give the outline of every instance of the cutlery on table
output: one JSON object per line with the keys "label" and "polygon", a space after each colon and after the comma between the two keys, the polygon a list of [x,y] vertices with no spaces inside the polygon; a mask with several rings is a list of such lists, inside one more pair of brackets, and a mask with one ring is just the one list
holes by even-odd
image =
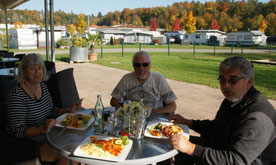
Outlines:
{"label": "cutlery on table", "polygon": [[64,127],[58,136],[59,137],[62,135],[65,130],[72,120],[74,116],[72,116],[72,117],[64,126]]}

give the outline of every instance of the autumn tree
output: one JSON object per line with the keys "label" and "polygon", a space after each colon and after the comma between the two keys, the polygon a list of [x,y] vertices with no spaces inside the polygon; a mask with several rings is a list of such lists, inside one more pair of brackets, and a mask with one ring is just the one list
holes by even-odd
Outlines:
{"label": "autumn tree", "polygon": [[169,8],[169,20],[166,22],[168,22],[167,27],[166,31],[167,29],[167,31],[172,30],[172,26],[177,18],[179,13],[178,12],[178,8],[174,6],[173,6]]}
{"label": "autumn tree", "polygon": [[172,31],[177,31],[181,30],[180,23],[179,19],[177,17],[172,26]]}
{"label": "autumn tree", "polygon": [[21,28],[22,28],[22,22],[18,21],[17,20],[14,24],[14,29]]}
{"label": "autumn tree", "polygon": [[[222,11],[220,14],[220,16],[218,20],[215,21],[217,21],[220,28],[218,28],[225,32],[230,31],[232,30],[232,26],[230,24],[230,20],[229,22],[230,17],[228,15],[225,11]],[[212,21],[211,27],[213,26],[213,22]],[[217,29],[216,27],[215,29]]]}
{"label": "autumn tree", "polygon": [[154,19],[156,18],[152,19],[150,27],[150,31],[156,31],[156,30],[158,26],[156,19]]}
{"label": "autumn tree", "polygon": [[196,19],[197,18],[193,17],[193,12],[191,11],[189,11],[189,13],[185,21],[185,24],[183,28],[184,29],[190,34],[195,32],[196,30]]}
{"label": "autumn tree", "polygon": [[139,26],[143,26],[143,23],[138,15],[134,15],[131,19],[130,22],[132,25]]}
{"label": "autumn tree", "polygon": [[123,24],[124,23],[128,24],[131,18],[130,16],[132,12],[131,9],[127,8],[123,9],[123,10],[121,14],[121,20],[123,20]]}
{"label": "autumn tree", "polygon": [[215,18],[212,22],[210,29],[215,29],[219,30],[220,28],[220,27],[218,22]]}
{"label": "autumn tree", "polygon": [[196,17],[196,29],[201,29],[199,30],[207,29],[208,25],[203,17],[199,16],[201,17]]}
{"label": "autumn tree", "polygon": [[267,21],[264,19],[263,18],[259,25],[259,29],[257,29],[263,32],[265,32],[266,29],[268,25],[267,26]]}

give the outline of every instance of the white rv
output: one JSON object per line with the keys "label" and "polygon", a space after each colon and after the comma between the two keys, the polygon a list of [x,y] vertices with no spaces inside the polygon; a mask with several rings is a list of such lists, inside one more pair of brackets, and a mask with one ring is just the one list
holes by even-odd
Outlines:
{"label": "white rv", "polygon": [[213,36],[217,37],[218,41],[219,41],[220,45],[223,45],[225,38],[226,37],[224,37],[226,33],[222,31],[216,30],[198,30],[194,33],[190,34],[190,44],[207,44],[209,39],[210,39],[211,36]]}
{"label": "white rv", "polygon": [[10,48],[15,49],[37,49],[37,39],[36,32],[31,29],[11,29],[10,32],[10,37],[11,35],[10,42]]}
{"label": "white rv", "polygon": [[226,43],[226,45],[231,46],[231,45],[238,46],[266,46],[266,42],[267,36],[261,31],[255,30],[253,31],[245,31],[231,32],[227,34]]}

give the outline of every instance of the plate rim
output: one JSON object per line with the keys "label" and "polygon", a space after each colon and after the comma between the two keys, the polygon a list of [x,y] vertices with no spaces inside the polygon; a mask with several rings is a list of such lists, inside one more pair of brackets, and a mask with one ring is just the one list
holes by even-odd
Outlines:
{"label": "plate rim", "polygon": [[64,128],[64,126],[59,123],[64,119],[64,118],[66,115],[67,114],[75,114],[73,115],[78,114],[80,114],[85,115],[90,117],[90,119],[86,126],[81,128],[79,128],[68,126],[65,128],[69,129],[80,130],[84,130],[90,126],[94,121],[94,119],[95,121],[94,116],[81,112],[78,112],[74,113],[65,113],[56,118],[57,122],[55,126],[58,127]]}
{"label": "plate rim", "polygon": [[169,122],[163,121],[153,121],[152,123],[152,121],[148,123],[145,129],[144,136],[151,138],[165,139],[169,139],[168,138],[164,136],[158,137],[160,136],[154,136],[149,133],[147,133],[148,130],[147,129],[151,126],[155,124],[162,123],[170,124],[170,125],[174,124],[178,125],[183,128],[182,136],[183,135],[187,137],[188,137],[188,139],[190,138],[190,134],[185,132],[184,133],[184,128],[182,127],[187,127],[187,125],[183,124]]}
{"label": "plate rim", "polygon": [[[107,139],[118,138],[120,137],[112,136],[96,135],[90,135],[84,139],[77,147],[74,151],[73,154],[73,155],[81,157],[90,158],[88,159],[93,159],[104,160],[117,162],[124,161],[127,157],[131,150],[133,145],[133,140],[129,138],[128,150],[127,150],[124,151],[128,153],[124,153],[124,155],[120,155],[123,157],[119,158],[118,157],[120,156],[113,158],[108,158],[92,156],[87,154],[82,153],[81,149],[79,148],[83,145],[88,143],[89,141],[90,143],[90,136],[93,136],[97,138],[98,139]],[[126,145],[125,148],[126,149]],[[121,152],[120,154],[122,154]]]}

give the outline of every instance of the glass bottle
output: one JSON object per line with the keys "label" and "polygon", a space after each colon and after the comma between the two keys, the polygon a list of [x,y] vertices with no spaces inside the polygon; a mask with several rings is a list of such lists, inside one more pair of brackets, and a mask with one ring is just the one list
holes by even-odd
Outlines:
{"label": "glass bottle", "polygon": [[104,107],[102,101],[102,95],[100,94],[97,95],[97,100],[94,111],[95,117],[95,134],[102,134],[104,131],[104,121],[103,117],[104,113]]}

